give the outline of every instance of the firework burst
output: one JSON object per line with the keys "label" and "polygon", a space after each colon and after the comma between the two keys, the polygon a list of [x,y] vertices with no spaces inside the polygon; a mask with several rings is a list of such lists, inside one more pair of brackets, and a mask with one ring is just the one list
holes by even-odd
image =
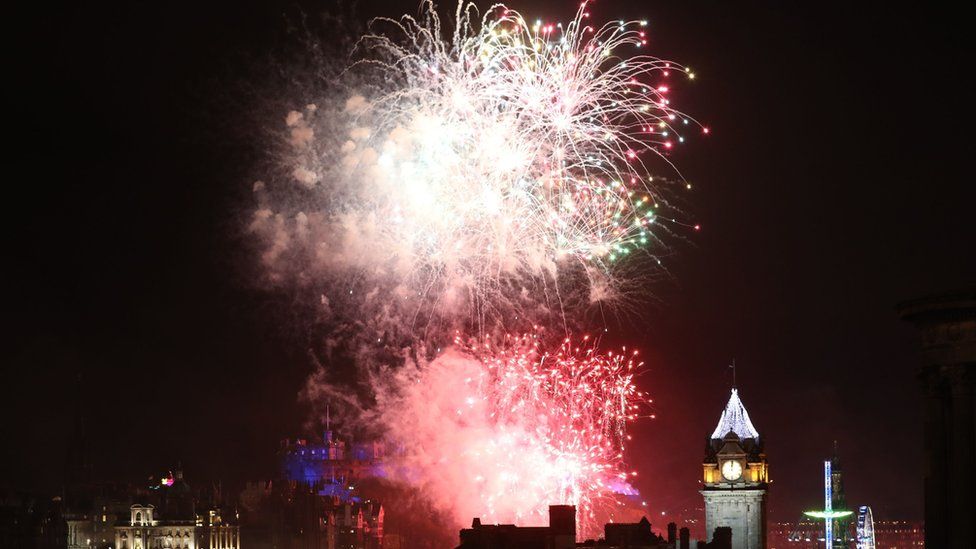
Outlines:
{"label": "firework burst", "polygon": [[[655,258],[665,252],[663,237],[676,225],[651,164],[670,166],[668,151],[705,128],[670,106],[670,79],[695,76],[685,67],[641,53],[648,40],[644,21],[620,21],[593,27],[585,1],[568,24],[533,22],[501,4],[481,13],[471,4],[458,2],[449,33],[429,0],[418,17],[374,20],[368,33],[354,42],[352,61],[323,80],[322,94],[306,91],[307,105],[286,115],[287,133],[278,151],[279,177],[254,186],[261,203],[250,228],[266,242],[264,257],[275,281],[292,280],[314,288],[331,328],[326,346],[349,348],[357,364],[358,388],[334,384],[326,367],[308,382],[311,402],[343,402],[347,425],[380,432],[396,451],[389,463],[389,476],[417,488],[463,525],[475,515],[494,522],[543,523],[548,504],[575,503],[583,533],[593,533],[601,518],[611,518],[618,494],[634,494],[623,460],[628,427],[649,399],[633,385],[640,364],[632,352],[601,354],[589,340],[564,340],[549,352],[538,334],[497,336],[513,329],[518,333],[541,320],[561,323],[568,334],[574,313],[592,303],[612,302],[632,288],[636,264],[623,258],[640,252]],[[452,335],[459,326],[475,338]]]}
{"label": "firework burst", "polygon": [[395,461],[401,469],[391,474],[410,479],[430,492],[432,498],[456,514],[460,523],[475,515],[492,522],[514,522],[520,524],[544,524],[549,504],[564,503],[576,505],[581,531],[594,533],[601,519],[611,519],[620,495],[636,495],[629,482],[636,473],[625,469],[623,459],[629,423],[648,410],[649,398],[634,385],[634,377],[642,368],[635,351],[600,354],[589,338],[563,340],[556,350],[547,353],[537,332],[526,335],[466,340],[458,336],[453,348],[429,364],[404,370],[398,378],[386,380],[379,396],[390,442],[404,451]]}
{"label": "firework burst", "polygon": [[[380,162],[402,190],[390,204],[394,224],[411,224],[409,234],[418,237],[417,252],[424,262],[453,257],[477,278],[487,278],[492,271],[520,268],[535,270],[537,255],[552,263],[566,256],[603,265],[649,241],[649,225],[655,220],[653,179],[642,159],[672,147],[690,119],[669,106],[667,78],[673,72],[691,74],[677,64],[648,56],[619,57],[625,50],[639,48],[647,42],[644,22],[614,22],[597,29],[589,25],[585,2],[569,25],[530,25],[519,13],[502,6],[493,7],[476,25],[474,6],[458,4],[453,40],[443,41],[440,20],[430,3],[421,22],[409,17],[392,23],[396,33],[366,35],[359,46],[372,56],[361,62],[380,68],[384,81],[397,83],[394,91],[378,94],[373,102],[382,141]],[[405,148],[391,134],[407,129],[411,136]],[[446,242],[457,251],[442,249]]]}
{"label": "firework burst", "polygon": [[[270,235],[272,260],[289,247],[311,247],[312,263],[331,273],[392,272],[397,300],[415,302],[405,307],[415,312],[425,306],[456,316],[459,311],[500,318],[512,315],[512,303],[502,291],[509,280],[554,286],[559,271],[579,267],[585,275],[585,288],[562,289],[586,293],[588,301],[611,301],[615,262],[639,249],[654,257],[664,252],[661,221],[676,222],[659,214],[666,204],[647,163],[656,158],[667,163],[666,153],[700,125],[670,106],[670,75],[694,76],[685,66],[638,53],[647,41],[646,23],[637,21],[591,26],[585,2],[568,25],[531,23],[516,11],[497,4],[481,16],[472,4],[458,3],[449,39],[432,2],[427,1],[419,18],[378,19],[356,44],[353,63],[343,73],[358,82],[339,110],[343,123],[336,124],[335,110],[314,105],[288,115],[288,174],[308,196],[297,201],[315,208],[287,218],[267,208],[260,211],[254,227]],[[344,135],[338,144],[322,135]]]}

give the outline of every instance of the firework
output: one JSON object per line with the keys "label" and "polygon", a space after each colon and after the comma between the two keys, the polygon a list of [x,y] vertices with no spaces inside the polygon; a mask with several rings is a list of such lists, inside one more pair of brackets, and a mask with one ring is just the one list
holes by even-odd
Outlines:
{"label": "firework", "polygon": [[[675,63],[640,54],[648,39],[644,21],[618,21],[594,28],[584,2],[568,25],[531,22],[515,11],[497,4],[481,16],[472,4],[458,3],[449,39],[432,2],[426,2],[419,18],[378,19],[354,47],[356,61],[342,73],[357,82],[339,107],[321,108],[329,99],[289,114],[286,162],[297,196],[278,201],[303,208],[288,215],[281,207],[260,209],[254,224],[272,243],[265,257],[272,263],[290,249],[305,248],[302,275],[390,275],[389,300],[397,300],[413,314],[424,305],[455,315],[460,311],[511,317],[512,307],[502,294],[507,281],[554,286],[559,271],[577,267],[586,275],[582,287],[560,290],[584,292],[591,301],[612,299],[614,264],[640,249],[655,257],[663,252],[661,220],[664,202],[648,162],[661,158],[700,125],[671,107],[669,76],[694,74]],[[544,292],[533,292],[530,300],[544,301]]]}
{"label": "firework", "polygon": [[629,482],[636,473],[625,469],[623,460],[628,424],[647,411],[648,397],[636,388],[633,377],[642,369],[636,351],[601,354],[587,337],[577,341],[565,339],[555,352],[546,352],[537,333],[503,338],[497,342],[487,338],[466,341],[458,337],[453,348],[429,364],[403,370],[397,377],[386,381],[379,398],[390,442],[404,451],[393,463],[401,468],[391,473],[427,490],[431,499],[453,512],[461,525],[475,515],[491,522],[514,522],[520,524],[545,524],[549,504],[576,504],[581,531],[593,533],[602,519],[612,518],[620,494],[636,495]]}
{"label": "firework", "polygon": [[[313,288],[331,330],[325,338],[328,350],[348,348],[358,367],[356,388],[335,384],[325,367],[309,380],[307,395],[311,402],[341,402],[348,428],[377,431],[396,449],[387,474],[419,490],[463,525],[476,516],[491,522],[544,523],[548,504],[575,503],[583,533],[593,533],[601,518],[611,518],[619,494],[634,495],[623,460],[628,427],[648,400],[633,384],[640,365],[633,352],[601,354],[589,340],[566,340],[549,352],[535,329],[527,335],[497,337],[507,331],[522,332],[541,318],[568,328],[581,307],[617,300],[642,266],[624,258],[641,252],[655,259],[665,251],[663,239],[678,217],[668,212],[661,178],[652,177],[652,163],[672,170],[667,152],[705,128],[670,106],[670,79],[695,76],[685,67],[640,53],[649,38],[644,21],[620,21],[593,27],[585,1],[568,24],[534,22],[500,4],[481,14],[472,4],[458,3],[448,33],[430,0],[418,16],[375,20],[368,33],[354,42],[352,61],[301,93],[305,107],[287,113],[276,178],[254,186],[261,202],[251,228],[266,240],[264,259],[276,281],[293,280]],[[474,339],[453,335],[459,326]]]}

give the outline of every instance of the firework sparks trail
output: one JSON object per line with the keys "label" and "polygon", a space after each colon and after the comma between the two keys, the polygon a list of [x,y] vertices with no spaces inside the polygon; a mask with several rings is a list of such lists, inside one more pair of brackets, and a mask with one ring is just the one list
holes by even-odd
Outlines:
{"label": "firework sparks trail", "polygon": [[635,351],[601,354],[587,337],[575,342],[567,338],[555,352],[546,353],[537,334],[506,337],[497,343],[488,338],[466,341],[459,336],[452,349],[424,367],[406,369],[380,393],[385,413],[382,417],[392,441],[406,449],[399,462],[404,476],[426,489],[463,524],[474,515],[493,522],[545,524],[549,504],[568,503],[577,506],[581,532],[595,532],[600,518],[612,518],[618,493],[635,494],[628,481],[636,472],[626,471],[623,462],[627,423],[637,418],[649,400],[632,382],[642,366]]}
{"label": "firework sparks trail", "polygon": [[[416,311],[425,306],[453,315],[506,317],[513,311],[500,292],[504,279],[553,281],[562,265],[575,264],[584,270],[590,300],[612,299],[614,266],[624,256],[643,249],[653,256],[663,252],[660,208],[665,207],[647,163],[683,141],[691,128],[708,131],[670,106],[668,81],[671,74],[694,75],[685,67],[637,52],[647,41],[646,22],[635,21],[591,26],[585,1],[569,24],[531,23],[515,11],[496,4],[480,17],[473,4],[458,3],[452,36],[448,40],[432,2],[426,2],[419,18],[377,19],[355,46],[356,60],[345,72],[365,79],[338,109],[345,123],[336,125],[334,110],[315,105],[290,113],[287,161],[293,187],[314,197],[297,199],[312,209],[289,214],[262,207],[253,226],[271,242],[265,258],[271,264],[289,248],[307,246],[312,260],[327,272],[389,272],[395,281],[389,295]],[[340,146],[322,136],[338,133],[343,136]]]}
{"label": "firework sparks trail", "polygon": [[[592,343],[566,341],[547,353],[538,334],[493,338],[487,334],[526,329],[535,309],[567,324],[567,294],[585,295],[584,301],[613,301],[616,278],[628,275],[624,257],[642,250],[653,257],[663,252],[662,232],[679,222],[662,215],[667,204],[649,166],[696,131],[709,131],[670,106],[670,75],[695,76],[687,67],[638,53],[648,40],[646,23],[620,21],[592,27],[586,1],[567,25],[532,22],[501,4],[480,15],[472,4],[458,3],[449,39],[430,0],[417,18],[378,19],[356,43],[354,59],[335,80],[343,83],[287,116],[279,176],[269,184],[254,184],[261,203],[250,228],[266,243],[263,258],[274,280],[292,280],[321,289],[323,314],[339,327],[328,340],[348,339],[367,395],[363,400],[321,371],[307,384],[309,401],[342,401],[352,422],[379,427],[399,453],[390,475],[421,489],[462,524],[477,516],[493,522],[544,523],[546,507],[557,502],[577,504],[582,531],[591,531],[613,506],[613,494],[634,493],[623,460],[626,428],[648,400],[633,384],[638,364],[633,353],[600,354]],[[460,336],[433,360],[422,351],[445,344],[458,327],[479,335],[471,341]],[[578,274],[572,287],[560,284],[569,269]],[[435,338],[427,331],[435,318],[443,321]],[[413,357],[391,366],[389,355]]]}

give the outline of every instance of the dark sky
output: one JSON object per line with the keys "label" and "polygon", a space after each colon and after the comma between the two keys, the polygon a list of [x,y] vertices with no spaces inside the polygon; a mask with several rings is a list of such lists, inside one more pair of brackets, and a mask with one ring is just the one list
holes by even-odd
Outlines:
{"label": "dark sky", "polygon": [[[657,419],[637,426],[632,455],[648,505],[658,515],[701,503],[697,493],[704,436],[713,429],[729,393],[728,361],[736,357],[740,392],[766,444],[773,475],[772,518],[786,521],[819,502],[821,461],[839,441],[851,503],[872,505],[878,518],[918,518],[921,514],[921,426],[911,331],[895,317],[897,301],[976,282],[971,89],[962,14],[921,4],[899,11],[882,2],[599,2],[593,8],[595,19],[649,18],[652,52],[693,66],[699,78],[674,91],[680,105],[714,129],[675,158],[696,188],[688,209],[704,227],[672,262],[674,278],[650,289],[661,301],[622,337],[643,348],[651,368],[642,381],[657,400]],[[87,417],[96,472],[103,477],[139,478],[183,460],[189,478],[236,480],[269,476],[278,439],[301,432],[306,412],[295,398],[311,368],[303,334],[293,328],[285,299],[256,289],[246,274],[254,259],[237,237],[253,171],[253,155],[230,116],[256,58],[283,42],[284,14],[296,14],[298,4],[283,1],[135,2],[48,4],[14,14],[13,76],[5,79],[18,98],[5,104],[13,113],[4,204],[5,283],[0,486],[53,491],[61,481],[65,450],[76,414]],[[526,14],[567,14],[574,3],[533,1],[519,6]],[[373,1],[362,11],[393,15],[416,8],[413,2],[383,6]],[[301,3],[312,14],[329,5]]]}

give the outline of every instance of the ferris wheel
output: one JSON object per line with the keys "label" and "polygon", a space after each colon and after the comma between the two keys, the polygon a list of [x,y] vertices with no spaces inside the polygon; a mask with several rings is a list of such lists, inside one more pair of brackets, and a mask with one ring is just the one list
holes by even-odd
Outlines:
{"label": "ferris wheel", "polygon": [[860,506],[858,512],[857,520],[856,543],[857,549],[876,549],[874,526],[872,513],[870,506]]}

